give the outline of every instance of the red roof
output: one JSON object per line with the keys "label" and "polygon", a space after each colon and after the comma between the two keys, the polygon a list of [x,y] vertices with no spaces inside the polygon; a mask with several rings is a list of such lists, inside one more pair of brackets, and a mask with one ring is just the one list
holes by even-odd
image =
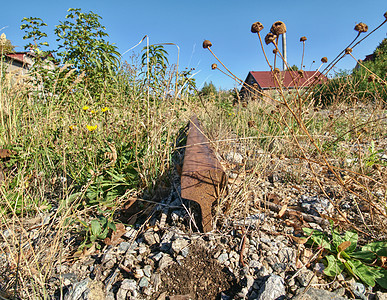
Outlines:
{"label": "red roof", "polygon": [[25,63],[27,62],[24,60],[24,56],[27,55],[32,55],[28,52],[13,52],[15,53],[10,53],[6,54],[6,56],[12,59],[20,62],[24,64]]}
{"label": "red roof", "polygon": [[[281,72],[277,75],[281,86],[288,87],[286,88],[304,87],[312,85],[318,83],[322,83],[327,81],[327,79],[321,72],[317,71],[301,71],[303,72],[295,71],[279,71]],[[268,88],[274,88],[279,86],[276,79],[275,81],[273,71],[250,71],[250,73],[253,77],[258,85],[263,89]]]}

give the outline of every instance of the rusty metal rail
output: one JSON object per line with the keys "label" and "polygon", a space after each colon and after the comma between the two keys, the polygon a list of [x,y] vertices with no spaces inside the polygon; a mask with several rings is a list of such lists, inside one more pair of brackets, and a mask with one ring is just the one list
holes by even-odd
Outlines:
{"label": "rusty metal rail", "polygon": [[227,178],[217,158],[216,158],[207,138],[203,133],[199,122],[196,116],[193,116],[190,121],[182,173],[181,178],[181,194],[182,198],[198,203],[201,211],[201,223],[203,232],[207,232],[212,230],[212,204],[219,198],[219,193],[226,186]]}

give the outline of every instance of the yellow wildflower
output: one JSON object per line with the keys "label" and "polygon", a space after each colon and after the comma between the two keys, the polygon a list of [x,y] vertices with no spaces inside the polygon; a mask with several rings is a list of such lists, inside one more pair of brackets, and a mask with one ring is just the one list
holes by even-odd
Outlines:
{"label": "yellow wildflower", "polygon": [[91,126],[92,125],[88,125],[86,126],[89,131],[91,132],[97,129],[97,125]]}
{"label": "yellow wildflower", "polygon": [[109,110],[109,108],[107,107],[105,107],[100,109],[102,110],[100,111],[105,112]]}
{"label": "yellow wildflower", "polygon": [[83,109],[85,111],[89,109],[89,108],[87,105],[83,106],[82,110]]}
{"label": "yellow wildflower", "polygon": [[76,125],[70,125],[69,128],[70,131],[73,131],[75,129]]}
{"label": "yellow wildflower", "polygon": [[91,113],[94,114],[97,112],[95,110],[91,110]]}

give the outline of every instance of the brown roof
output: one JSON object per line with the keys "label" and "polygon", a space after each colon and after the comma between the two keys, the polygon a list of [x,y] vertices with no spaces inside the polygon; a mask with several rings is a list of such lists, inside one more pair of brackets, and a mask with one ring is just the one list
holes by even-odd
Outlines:
{"label": "brown roof", "polygon": [[[281,72],[277,75],[282,86],[289,88],[302,87],[309,86],[313,84],[326,82],[327,78],[319,71],[303,71],[302,74],[297,71],[279,71]],[[249,72],[255,80],[258,85],[263,89],[273,88],[278,87],[277,80],[274,79],[273,71],[250,71]]]}

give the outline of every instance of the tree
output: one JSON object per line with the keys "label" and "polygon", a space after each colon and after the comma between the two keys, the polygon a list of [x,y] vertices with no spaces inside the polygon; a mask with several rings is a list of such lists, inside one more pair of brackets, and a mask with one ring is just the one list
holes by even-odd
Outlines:
{"label": "tree", "polygon": [[295,65],[290,66],[287,70],[288,71],[297,71],[300,69]]}
{"label": "tree", "polygon": [[364,62],[359,66],[354,69],[352,75],[353,79],[358,83],[358,89],[361,97],[364,97],[370,99],[374,99],[376,95],[376,97],[380,97],[383,99],[387,99],[387,93],[385,85],[387,78],[386,74],[387,72],[387,38],[385,38],[378,46],[373,53],[372,59]]}
{"label": "tree", "polygon": [[216,94],[217,92],[217,90],[215,86],[212,82],[209,83],[205,82],[203,88],[202,88],[200,93],[204,96],[208,96],[212,94]]}
{"label": "tree", "polygon": [[118,71],[120,62],[119,58],[120,56],[115,45],[105,40],[108,35],[105,31],[106,29],[100,22],[101,17],[93,12],[84,13],[79,9],[70,8],[65,21],[56,26],[55,32],[59,44],[58,51],[58,56],[62,59],[62,63],[71,64],[79,73],[84,72],[88,81],[90,90],[92,94],[97,94],[105,90],[105,86],[111,82]]}

